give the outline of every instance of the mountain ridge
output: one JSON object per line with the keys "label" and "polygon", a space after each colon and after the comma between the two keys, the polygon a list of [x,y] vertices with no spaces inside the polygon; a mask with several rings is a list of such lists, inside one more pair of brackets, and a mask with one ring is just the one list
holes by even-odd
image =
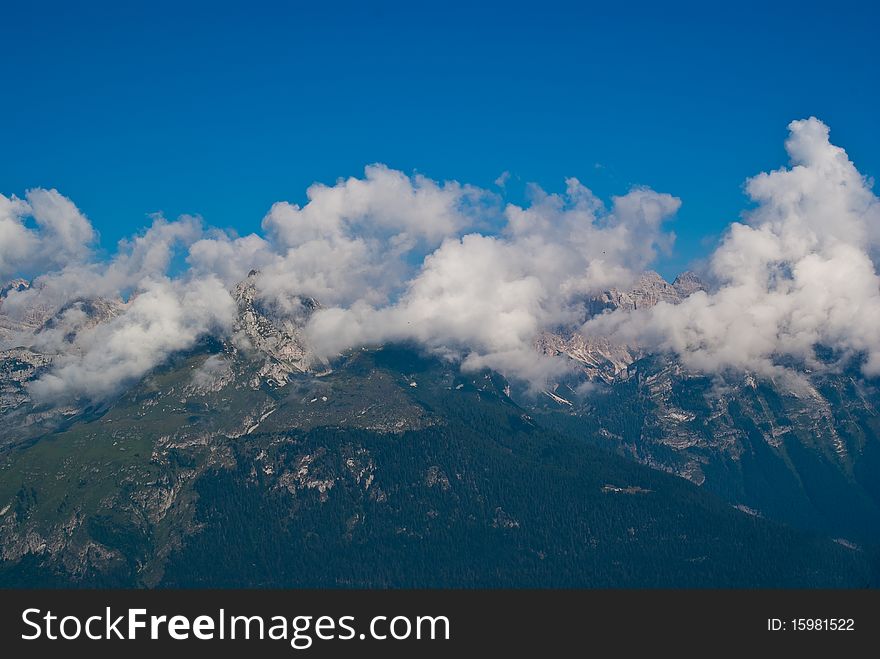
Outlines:
{"label": "mountain ridge", "polygon": [[[880,541],[880,494],[870,477],[880,465],[880,400],[874,387],[852,372],[809,375],[803,393],[747,373],[720,383],[686,369],[673,358],[571,331],[546,331],[536,338],[536,350],[569,360],[574,370],[539,396],[490,371],[468,373],[402,345],[350,351],[328,364],[313,357],[301,327],[321,305],[310,297],[296,298],[294,315],[260,298],[256,270],[232,289],[237,315],[229,338],[205,338],[192,349],[176,355],[102,407],[70,405],[56,410],[39,409],[27,399],[27,385],[52,367],[52,356],[21,346],[0,352],[0,416],[4,421],[0,486],[0,522],[6,538],[0,551],[10,583],[38,564],[61,580],[120,578],[143,585],[185,584],[174,555],[190,555],[206,541],[199,529],[210,528],[209,517],[242,514],[215,485],[222,481],[244,493],[262,483],[251,505],[282,506],[274,492],[309,493],[308,518],[323,525],[326,511],[338,506],[360,519],[359,505],[373,506],[415,479],[428,489],[407,490],[417,501],[454,484],[453,472],[435,463],[424,465],[426,476],[416,476],[387,453],[381,471],[400,475],[381,485],[369,444],[466,435],[494,454],[507,455],[497,427],[484,420],[502,413],[501,427],[527,433],[526,447],[561,441],[576,452],[609,453],[649,471],[628,481],[594,472],[602,496],[648,490],[643,474],[665,471],[697,490],[702,507],[717,499],[736,513],[834,539],[862,562],[871,560],[862,550]],[[684,273],[671,284],[648,272],[629,290],[610,289],[585,302],[585,315],[677,303],[706,287],[693,273]],[[50,319],[75,316],[82,330],[97,318],[110,319],[122,308],[116,302],[79,300],[32,325],[35,337],[67,325]],[[486,512],[478,535],[535,523],[538,510],[516,516],[503,502]],[[296,446],[307,437],[325,437],[308,452],[298,451],[278,463],[266,462],[276,446]],[[59,490],[44,479],[21,481],[20,474],[44,473],[67,485]],[[350,433],[370,439],[347,448],[333,439]],[[351,550],[336,543],[352,534],[353,526],[326,541],[343,553]],[[213,513],[198,504],[201,486],[210,489]],[[454,584],[492,584],[487,574],[472,582],[458,571]],[[119,545],[120,534],[141,548],[138,557]],[[469,463],[466,443],[461,448],[459,472]],[[426,584],[412,572],[398,584]],[[99,475],[74,477],[70,464]],[[165,538],[149,550],[144,533]],[[592,583],[583,571],[570,573],[577,583]],[[384,523],[410,526],[415,518],[395,522],[383,512]],[[401,550],[397,540],[376,529],[385,542]],[[466,401],[470,421],[462,422],[460,403]],[[528,462],[543,470],[540,450]],[[428,507],[419,515],[441,515],[440,509]],[[466,533],[459,520],[447,532]],[[473,473],[484,489],[497,487]],[[199,583],[213,584],[210,569]],[[488,445],[474,431],[494,439]],[[528,580],[542,571],[533,565]]]}

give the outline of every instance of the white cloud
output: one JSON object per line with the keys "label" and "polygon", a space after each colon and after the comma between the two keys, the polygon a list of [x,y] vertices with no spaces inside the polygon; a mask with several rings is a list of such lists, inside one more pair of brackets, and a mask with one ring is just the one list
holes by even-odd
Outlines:
{"label": "white cloud", "polygon": [[[90,253],[78,259],[66,260],[43,274],[38,275],[29,289],[11,294],[3,302],[3,313],[16,318],[24,318],[38,310],[42,313],[51,313],[73,300],[84,298],[123,298],[138,290],[145,281],[165,277],[168,272],[175,250],[185,248],[202,235],[201,221],[186,215],[175,221],[168,221],[160,216],[155,216],[151,225],[143,232],[119,243],[115,255],[107,261],[98,260]],[[51,244],[50,237],[44,236],[47,247]]]}
{"label": "white cloud", "polygon": [[532,343],[539,332],[548,326],[573,322],[583,310],[576,304],[586,294],[613,283],[632,280],[652,260],[659,245],[666,245],[671,237],[663,232],[660,224],[678,209],[678,199],[639,188],[615,200],[610,212],[578,181],[570,178],[565,196],[549,195],[535,188],[533,204],[525,208],[510,204],[505,211],[507,224],[499,237],[474,234],[448,239],[424,261],[423,266],[397,302],[379,307],[361,301],[347,308],[339,307],[318,311],[306,329],[317,353],[328,356],[353,346],[405,340],[415,341],[433,351],[463,360],[465,368],[494,368],[506,374],[535,382],[564,370],[563,362],[536,354]]}
{"label": "white cloud", "polygon": [[437,241],[461,230],[470,224],[464,206],[468,201],[478,202],[484,192],[470,186],[463,186],[455,182],[439,183],[420,175],[411,177],[382,165],[370,165],[365,170],[365,177],[341,180],[334,186],[315,184],[307,190],[308,203],[303,208],[284,202],[275,203],[263,222],[263,227],[284,246],[295,247],[317,240],[340,236],[349,236],[356,231],[358,236],[393,235],[404,233],[414,238]]}
{"label": "white cloud", "polygon": [[[235,307],[227,291],[253,268],[262,271],[255,281],[260,294],[280,312],[299,313],[298,295],[316,297],[324,307],[313,314],[305,330],[316,356],[329,357],[352,347],[409,340],[471,368],[488,367],[537,384],[564,371],[565,363],[536,353],[532,342],[542,330],[582,322],[584,297],[611,287],[625,288],[673,243],[665,223],[681,206],[677,198],[640,187],[613,199],[608,207],[576,179],[568,179],[564,194],[549,194],[533,186],[529,204],[502,206],[492,193],[455,182],[442,183],[373,165],[360,177],[309,187],[305,206],[277,202],[263,220],[265,235],[237,236],[203,226],[199,219],[185,216],[170,222],[158,216],[146,231],[121,243],[111,259],[98,259],[91,248],[96,232],[73,204],[55,191],[33,190],[24,199],[0,197],[0,273],[13,274],[39,265],[44,270],[30,290],[9,293],[1,313],[22,318],[39,308],[53,310],[84,296],[115,299],[111,321],[92,327],[84,320],[82,306],[69,306],[56,320],[54,330],[9,340],[27,341],[61,353],[54,370],[32,386],[40,400],[60,400],[67,396],[97,399],[142,376],[175,351],[190,348],[203,333],[228,333]],[[816,119],[792,122],[787,147],[792,166],[754,177],[745,188],[756,206],[731,227],[707,262],[718,285],[711,293],[697,292],[679,304],[609,314],[588,322],[582,331],[677,354],[687,366],[712,372],[730,368],[777,372],[783,356],[815,364],[814,346],[824,343],[844,355],[866,354],[866,373],[880,374],[880,284],[876,265],[880,247],[880,203],[843,150],[829,143],[827,127]],[[175,254],[186,254],[187,271],[174,273]]]}
{"label": "white cloud", "polygon": [[656,308],[629,313],[614,313],[586,324],[583,332],[615,335],[619,339],[678,354],[688,366],[712,372],[730,368],[776,372],[781,356],[794,357],[816,366],[814,348],[820,343],[847,355],[867,354],[866,373],[880,374],[880,285],[874,260],[880,241],[880,205],[870,186],[841,148],[830,144],[828,128],[816,118],[792,122],[786,146],[792,166],[756,176],[748,181],[746,191],[757,206],[746,215],[746,223],[734,223],[710,259],[711,270],[720,283],[715,293],[697,293],[679,305],[660,304]]}
{"label": "white cloud", "polygon": [[[283,202],[274,205],[264,220],[267,236],[236,237],[216,230],[204,230],[199,219],[185,216],[170,222],[158,216],[144,233],[122,242],[109,262],[72,256],[61,267],[38,277],[32,289],[12,294],[4,302],[3,313],[24,316],[38,308],[58,309],[82,296],[116,299],[115,318],[94,328],[84,321],[82,307],[75,306],[56,316],[53,329],[14,339],[62,353],[52,372],[33,385],[33,395],[40,400],[61,400],[65,396],[97,399],[144,375],[174,351],[190,348],[203,332],[228,330],[229,289],[252,268],[261,270],[256,282],[260,294],[278,310],[300,311],[298,295],[313,296],[327,308],[314,313],[307,330],[317,356],[326,357],[356,346],[391,341],[415,341],[431,351],[461,360],[466,368],[493,368],[515,377],[538,382],[565,369],[564,362],[537,354],[532,345],[538,332],[550,325],[573,322],[580,314],[578,303],[586,293],[634,279],[672,239],[661,224],[680,207],[677,198],[640,188],[613,200],[610,210],[576,179],[569,179],[564,195],[548,194],[534,187],[529,206],[508,205],[502,211],[491,193],[454,182],[438,183],[421,176],[410,177],[382,166],[370,166],[362,179],[346,179],[333,186],[312,185],[303,208]],[[175,250],[186,249],[189,270],[172,281],[166,279]],[[74,225],[66,205],[55,199],[55,205],[41,216],[55,218],[63,226]],[[70,229],[56,238],[75,247],[88,232]],[[473,232],[495,225],[495,235]],[[210,293],[211,306],[197,299]],[[123,304],[128,294],[136,294],[132,302]]]}
{"label": "white cloud", "polygon": [[209,333],[224,336],[231,327],[235,311],[234,303],[225,286],[216,278],[173,282],[167,281],[145,282],[141,293],[130,302],[124,313],[77,336],[70,352],[58,358],[52,371],[29,385],[32,396],[38,403],[54,403],[79,398],[98,401],[116,393],[121,386],[135,382],[165,360],[172,353],[192,347],[199,337]]}
{"label": "white cloud", "polygon": [[26,196],[33,216],[39,228],[46,256],[52,264],[63,265],[75,261],[81,261],[90,255],[90,246],[95,240],[97,236],[90,222],[71,201],[54,189],[48,190],[38,188],[28,191]]}
{"label": "white cloud", "polygon": [[274,262],[279,258],[273,246],[264,238],[255,234],[239,237],[232,237],[223,232],[215,231],[210,235],[195,242],[190,246],[187,261],[193,272],[200,275],[215,274],[230,286],[243,279],[253,269],[260,270]]}
{"label": "white cloud", "polygon": [[507,183],[511,176],[510,172],[506,170],[500,174],[494,181],[495,185],[500,188],[505,188]]}
{"label": "white cloud", "polygon": [[[27,201],[2,198],[0,230],[18,255],[27,251],[30,261],[5,257],[7,275],[22,271],[50,244],[59,258],[40,262],[45,270],[28,290],[11,293],[3,302],[2,313],[20,320],[55,315],[52,328],[33,334],[21,332],[5,339],[7,345],[30,345],[63,352],[52,372],[33,386],[35,396],[44,400],[81,396],[92,398],[109,393],[161,362],[169,352],[190,347],[201,331],[224,326],[210,307],[190,303],[181,322],[158,322],[163,318],[174,320],[174,297],[165,290],[163,304],[144,305],[166,289],[156,285],[170,275],[174,254],[186,249],[188,269],[168,285],[179,300],[191,300],[192,290],[204,294],[206,280],[229,288],[252,268],[262,269],[258,282],[261,294],[280,309],[298,310],[297,295],[310,295],[330,303],[385,302],[405,281],[423,253],[433,250],[443,238],[482,221],[493,198],[488,193],[453,182],[441,184],[421,176],[411,177],[378,165],[366,168],[364,179],[341,180],[334,186],[313,185],[308,191],[308,202],[303,208],[283,202],[274,205],[264,220],[267,237],[251,235],[239,238],[217,230],[204,231],[200,219],[184,216],[173,222],[157,216],[147,231],[121,242],[110,260],[98,259],[84,247],[95,234],[70,202],[54,191],[29,193]],[[106,298],[116,301],[120,316],[95,328],[84,322],[82,306],[65,306],[80,298]],[[143,345],[130,349],[106,349],[121,337],[140,340]],[[229,295],[215,294],[221,309],[231,304]],[[31,229],[22,222],[25,215],[32,215],[38,227]],[[130,305],[121,303],[132,294],[136,297]],[[158,320],[151,320],[145,311],[155,311]]]}
{"label": "white cloud", "polygon": [[266,296],[282,299],[297,295],[313,296],[326,304],[350,304],[360,300],[375,303],[386,302],[406,281],[413,267],[413,257],[433,250],[445,238],[456,235],[485,221],[486,210],[491,209],[495,198],[488,192],[455,182],[439,183],[420,175],[411,177],[380,164],[366,167],[364,179],[352,178],[338,181],[334,186],[315,184],[307,190],[308,203],[303,207],[285,202],[275,203],[264,219],[263,226],[279,257],[264,265],[259,285]]}
{"label": "white cloud", "polygon": [[[8,198],[0,193],[0,277],[6,278],[18,273],[33,274],[87,259],[91,252],[91,246],[97,236],[91,224],[72,202],[56,191],[37,188],[27,191],[26,201],[16,197]],[[34,221],[30,226],[25,222],[29,217]]]}

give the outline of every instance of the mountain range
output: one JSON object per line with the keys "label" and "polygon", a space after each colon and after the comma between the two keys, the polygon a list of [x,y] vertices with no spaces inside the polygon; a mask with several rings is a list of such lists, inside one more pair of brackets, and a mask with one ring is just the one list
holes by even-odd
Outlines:
{"label": "mountain range", "polygon": [[[231,336],[204,335],[193,349],[181,351],[109,400],[48,404],[33,399],[30,387],[60,359],[56,344],[39,338],[63,326],[65,342],[121,314],[127,302],[95,298],[8,315],[1,304],[10,292],[26,290],[31,282],[16,279],[0,289],[0,405],[0,581],[2,585],[172,587],[198,586],[553,587],[577,586],[856,587],[876,585],[880,539],[880,397],[876,383],[849,367],[813,372],[796,364],[797,382],[740,371],[713,377],[687,369],[676,357],[562,327],[536,336],[534,350],[568,360],[569,374],[539,390],[489,370],[463,372],[458,364],[410,345],[383,345],[349,351],[330,361],[314,356],[302,328],[321,301],[301,296],[292,313],[260,298],[255,270],[232,290],[237,312]],[[707,286],[692,272],[670,282],[648,271],[628,290],[611,289],[583,300],[583,321],[608,312],[677,303]]]}

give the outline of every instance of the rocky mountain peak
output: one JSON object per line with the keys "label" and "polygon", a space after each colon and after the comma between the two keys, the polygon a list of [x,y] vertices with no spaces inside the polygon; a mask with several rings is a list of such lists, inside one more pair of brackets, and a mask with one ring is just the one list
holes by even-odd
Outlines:
{"label": "rocky mountain peak", "polygon": [[676,304],[689,295],[699,290],[706,290],[706,286],[695,273],[688,271],[678,276],[671,284],[655,271],[647,271],[640,276],[631,289],[627,290],[612,288],[588,300],[587,305],[588,315],[592,316],[606,311],[619,309],[630,310],[652,307],[661,302]]}
{"label": "rocky mountain peak", "polygon": [[576,332],[567,334],[544,332],[535,339],[535,347],[541,353],[552,356],[564,356],[574,361],[578,370],[589,380],[600,380],[608,383],[628,377],[627,368],[640,355],[636,349],[613,342],[604,337],[588,337]]}
{"label": "rocky mountain peak", "polygon": [[0,300],[6,297],[11,292],[16,292],[26,290],[30,287],[30,282],[22,278],[17,278],[8,282],[1,287],[0,288]]}
{"label": "rocky mountain peak", "polygon": [[682,299],[698,291],[707,291],[707,287],[703,281],[692,271],[686,271],[677,276],[671,285]]}
{"label": "rocky mountain peak", "polygon": [[68,331],[68,339],[71,340],[76,333],[85,329],[90,329],[119,315],[126,306],[119,300],[115,300],[99,297],[73,300],[65,304],[56,312],[44,322],[37,332],[49,331],[59,329]]}
{"label": "rocky mountain peak", "polygon": [[[602,380],[607,382],[627,377],[627,367],[641,354],[637,346],[618,345],[604,337],[586,337],[575,331],[547,332],[537,339],[536,348],[544,354],[565,356],[577,363],[579,368],[592,380]],[[661,302],[677,304],[697,290],[706,290],[706,286],[695,273],[689,271],[681,274],[671,284],[655,271],[647,271],[640,276],[629,290],[612,288],[585,301],[586,318],[620,309],[628,311],[653,307]]]}
{"label": "rocky mountain peak", "polygon": [[311,297],[299,296],[284,303],[283,310],[278,302],[264,299],[258,289],[259,271],[252,270],[247,277],[233,288],[232,295],[238,306],[238,315],[233,327],[233,344],[246,352],[264,356],[264,360],[251,386],[258,386],[263,380],[274,386],[282,386],[288,382],[292,374],[311,371],[311,361],[302,328],[314,311],[320,307],[319,303]]}
{"label": "rocky mountain peak", "polygon": [[0,290],[0,342],[14,341],[16,336],[23,333],[28,334],[35,333],[52,314],[54,309],[50,306],[37,300],[26,300],[24,304],[19,304],[19,300],[15,300],[14,306],[9,298],[11,293],[25,292],[31,288],[31,283],[22,278],[18,278],[4,284]]}
{"label": "rocky mountain peak", "polygon": [[587,303],[587,311],[589,316],[600,314],[606,311],[619,309],[630,310],[651,307],[662,301],[676,303],[681,299],[676,289],[657,273],[653,271],[649,271],[642,274],[630,290],[623,290],[616,288],[609,289],[589,299]]}

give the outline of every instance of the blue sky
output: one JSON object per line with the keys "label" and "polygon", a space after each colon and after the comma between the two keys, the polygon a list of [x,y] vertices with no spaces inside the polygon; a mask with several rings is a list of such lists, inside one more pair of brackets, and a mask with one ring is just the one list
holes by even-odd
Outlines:
{"label": "blue sky", "polygon": [[517,201],[530,180],[552,191],[563,190],[566,176],[574,176],[605,198],[641,184],[679,196],[684,203],[674,227],[679,239],[674,253],[659,265],[670,276],[707,251],[707,244],[746,206],[741,183],[749,175],[785,164],[786,123],[815,114],[832,127],[832,140],[844,147],[861,171],[873,177],[880,173],[880,134],[877,129],[878,10],[867,3],[836,2],[810,8],[806,3],[733,3],[728,9],[708,8],[709,3],[560,3],[345,3],[265,3],[253,0],[245,3],[88,3],[88,7],[48,3],[7,3],[0,29],[0,136],[0,192],[9,195],[35,186],[54,187],[75,201],[95,224],[106,247],[145,224],[149,212],[201,214],[212,225],[253,231],[274,200],[302,201],[308,184],[361,173],[365,164],[380,162],[408,171],[490,187],[502,171],[511,172],[510,197]]}

